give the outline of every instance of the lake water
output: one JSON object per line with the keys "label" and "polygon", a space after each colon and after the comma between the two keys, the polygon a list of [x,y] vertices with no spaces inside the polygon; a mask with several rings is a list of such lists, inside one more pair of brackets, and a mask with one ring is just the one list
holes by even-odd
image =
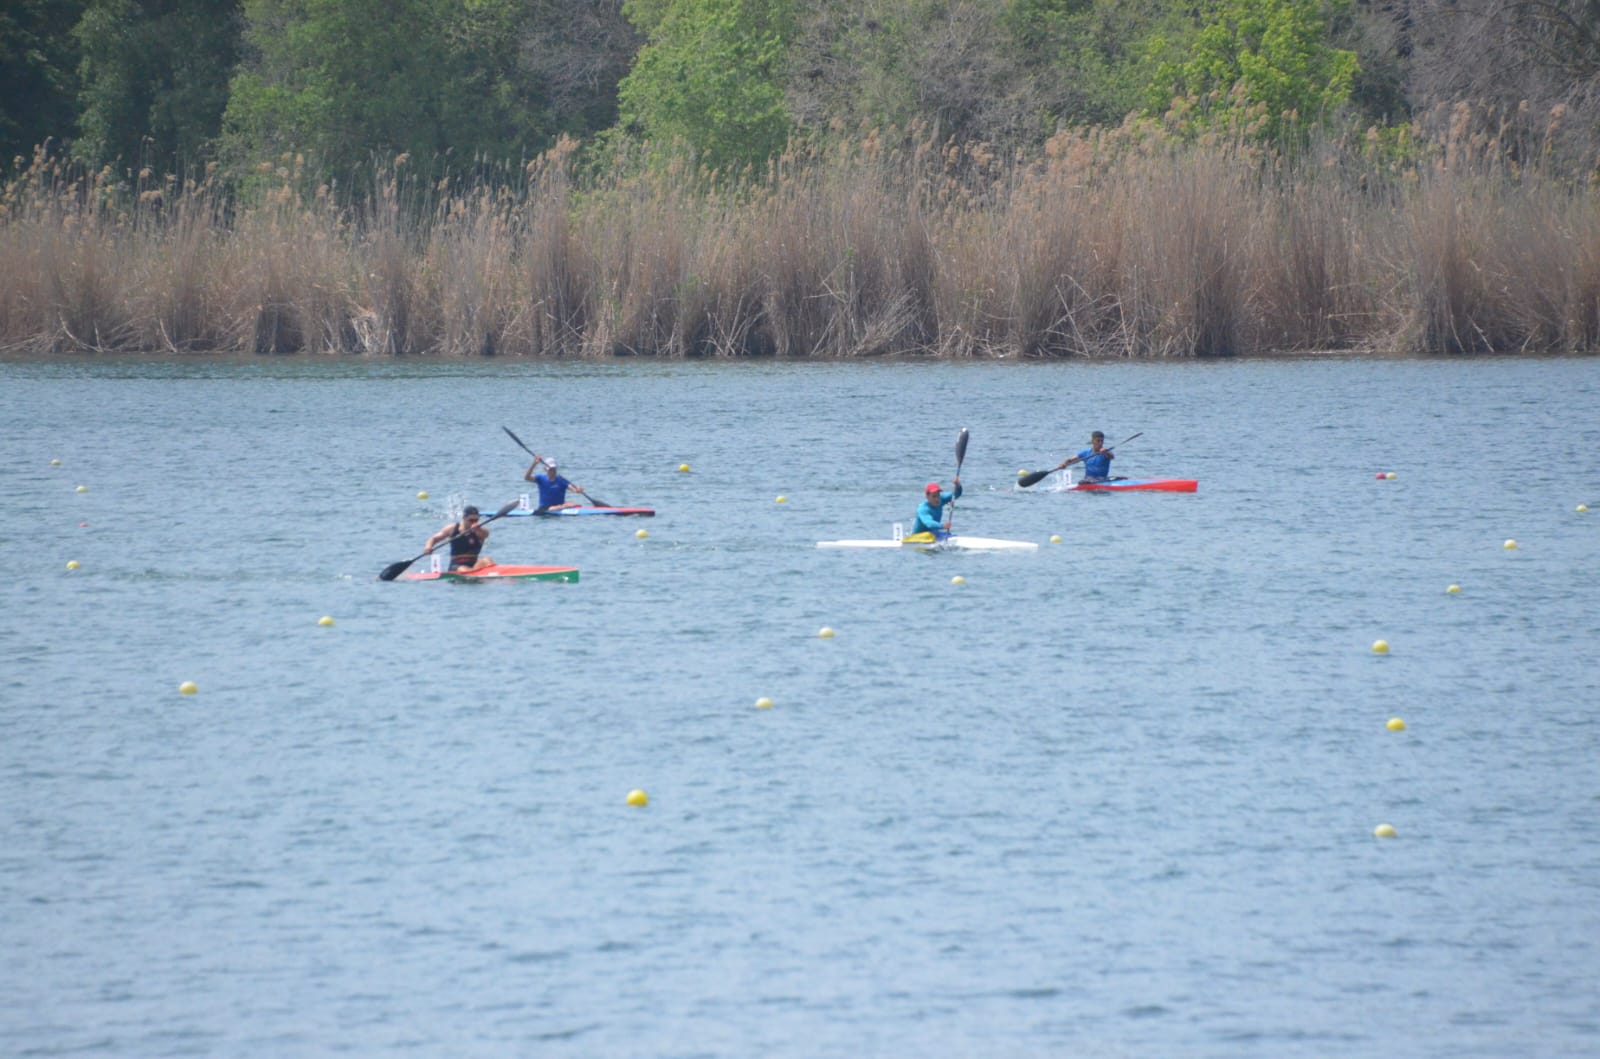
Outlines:
{"label": "lake water", "polygon": [[[1332,360],[1162,364],[431,363],[303,360],[0,362],[0,470],[12,564],[0,624],[0,1052],[7,1055],[894,1056],[1595,1056],[1600,1044],[1600,360]],[[527,460],[505,425],[608,503],[655,506],[657,518],[496,521],[487,551],[502,562],[579,565],[581,583],[379,583],[379,569],[418,553],[457,497],[490,511],[519,496]],[[1037,553],[992,555],[816,550],[816,540],[884,536],[913,515],[926,480],[950,481],[960,428],[971,428],[957,532],[1039,542]],[[1120,474],[1199,478],[1199,493],[1098,495],[1012,488],[1017,471],[1058,463],[1098,428],[1118,441]]]}

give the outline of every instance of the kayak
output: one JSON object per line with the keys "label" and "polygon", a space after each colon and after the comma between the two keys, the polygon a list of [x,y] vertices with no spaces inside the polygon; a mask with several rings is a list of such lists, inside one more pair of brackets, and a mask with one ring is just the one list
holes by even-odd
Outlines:
{"label": "kayak", "polygon": [[1186,479],[1140,479],[1124,478],[1104,481],[1092,481],[1080,480],[1066,487],[1063,491],[1155,491],[1192,493],[1197,491],[1198,481]]}
{"label": "kayak", "polygon": [[420,581],[443,580],[465,582],[483,582],[503,580],[536,580],[575,583],[579,581],[579,568],[570,567],[496,564],[469,571],[426,571],[406,573],[402,577],[407,580]]}
{"label": "kayak", "polygon": [[998,551],[1033,551],[1039,547],[1036,543],[1030,542],[952,534],[944,539],[936,541],[923,541],[895,539],[876,539],[821,541],[817,543],[817,548],[834,549],[856,548],[877,549],[912,549],[931,552],[950,550]]}
{"label": "kayak", "polygon": [[656,513],[654,509],[643,507],[574,506],[558,508],[553,510],[542,510],[530,505],[528,497],[523,497],[521,506],[507,513],[506,517],[524,517],[589,516],[593,515],[653,517]]}

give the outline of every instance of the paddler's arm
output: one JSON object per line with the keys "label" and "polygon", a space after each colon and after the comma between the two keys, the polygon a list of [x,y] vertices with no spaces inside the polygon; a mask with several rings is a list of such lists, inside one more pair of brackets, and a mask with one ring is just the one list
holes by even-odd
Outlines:
{"label": "paddler's arm", "polygon": [[525,481],[531,482],[535,482],[535,469],[539,466],[542,461],[536,456],[534,461],[531,463],[524,476]]}
{"label": "paddler's arm", "polygon": [[428,539],[425,544],[424,553],[426,554],[431,553],[435,546],[452,536],[453,536],[458,524],[452,523],[443,528]]}

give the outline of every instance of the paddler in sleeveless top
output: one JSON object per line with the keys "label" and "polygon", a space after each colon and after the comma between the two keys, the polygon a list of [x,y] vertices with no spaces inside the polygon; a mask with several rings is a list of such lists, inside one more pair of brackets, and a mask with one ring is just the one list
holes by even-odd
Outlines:
{"label": "paddler in sleeveless top", "polygon": [[929,534],[934,539],[942,539],[949,534],[949,523],[943,517],[944,508],[962,495],[961,479],[957,475],[953,480],[954,491],[944,492],[938,482],[929,482],[925,488],[923,501],[919,507],[915,520],[908,535],[913,537],[919,534]]}
{"label": "paddler in sleeveless top", "polygon": [[460,520],[446,525],[427,540],[423,554],[431,554],[436,546],[448,540],[451,547],[451,554],[448,566],[449,570],[472,570],[494,565],[493,558],[480,554],[490,532],[485,526],[481,526],[479,510],[474,505],[465,507]]}
{"label": "paddler in sleeveless top", "polygon": [[1113,452],[1104,448],[1104,433],[1097,430],[1091,434],[1090,447],[1057,465],[1056,470],[1062,470],[1074,463],[1082,461],[1085,474],[1084,481],[1101,482],[1109,480],[1110,463],[1114,456]]}
{"label": "paddler in sleeveless top", "polygon": [[[580,506],[575,503],[570,504],[565,500],[568,489],[583,496],[584,490],[559,474],[555,459],[535,455],[534,460],[525,473],[524,480],[535,484],[539,491],[538,511],[545,511],[572,506]],[[535,474],[535,470],[542,463],[546,468],[545,472]]]}

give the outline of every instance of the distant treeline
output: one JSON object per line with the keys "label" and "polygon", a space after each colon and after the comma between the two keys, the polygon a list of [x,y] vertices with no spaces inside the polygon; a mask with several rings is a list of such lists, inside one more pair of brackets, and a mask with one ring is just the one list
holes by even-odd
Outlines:
{"label": "distant treeline", "polygon": [[1488,352],[1600,350],[1600,45],[1589,0],[804,0],[208,0],[15,0],[0,20],[0,349],[35,351],[221,351],[554,356],[1183,356],[1319,350]]}

